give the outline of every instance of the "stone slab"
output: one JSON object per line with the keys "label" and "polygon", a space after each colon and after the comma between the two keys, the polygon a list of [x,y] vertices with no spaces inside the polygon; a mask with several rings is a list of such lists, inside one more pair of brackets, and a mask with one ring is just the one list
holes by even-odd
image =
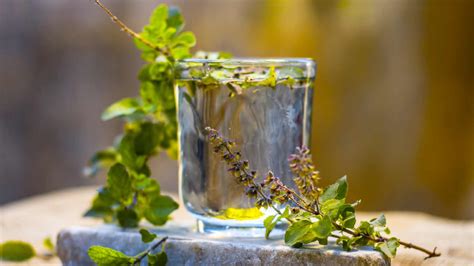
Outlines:
{"label": "stone slab", "polygon": [[[95,194],[97,186],[90,187],[79,187],[57,191],[29,198],[0,206],[0,242],[13,239],[31,242],[40,254],[46,251],[42,246],[43,239],[48,236],[54,239],[57,233],[62,229],[76,226],[94,228],[99,226],[103,223],[99,220],[81,217],[83,212],[88,208],[91,200]],[[438,247],[438,251],[442,253],[441,257],[423,260],[424,255],[415,250],[402,248],[398,250],[396,258],[392,260],[392,265],[474,265],[474,221],[466,221],[452,220],[416,212],[389,211],[385,212],[392,234],[408,242],[412,242],[427,248]],[[174,222],[183,227],[191,228],[195,224],[195,220],[182,208],[173,213]],[[47,261],[36,258],[24,263],[12,263],[0,262],[1,265],[61,265],[60,259],[54,258]],[[358,218],[362,220],[376,217],[379,213],[358,212]]]}
{"label": "stone slab", "polygon": [[[152,230],[160,236],[168,235],[169,238],[165,246],[169,260],[167,265],[390,265],[390,261],[380,253],[369,249],[347,252],[334,245],[324,246],[314,245],[300,249],[288,247],[279,239],[268,240],[256,238],[210,238],[204,235],[194,232],[188,227],[175,226],[172,223],[164,229]],[[114,226],[103,226],[99,227],[72,227],[61,231],[58,237],[58,254],[64,265],[74,266],[79,265],[94,265],[87,255],[88,248],[93,245],[100,245],[110,247],[121,251],[129,255],[135,255],[146,249],[149,244],[143,244],[139,233],[135,230],[124,230]]]}

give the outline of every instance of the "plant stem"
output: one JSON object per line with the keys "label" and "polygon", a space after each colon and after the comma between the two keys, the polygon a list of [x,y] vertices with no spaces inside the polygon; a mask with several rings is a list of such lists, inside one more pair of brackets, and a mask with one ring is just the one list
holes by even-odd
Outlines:
{"label": "plant stem", "polygon": [[[305,211],[313,213],[308,207],[309,206],[304,199],[300,196],[293,190],[289,188],[285,185],[278,179],[277,178],[276,183],[278,186],[289,194],[289,198],[301,209]],[[319,214],[319,210],[315,211]]]}
{"label": "plant stem", "polygon": [[[384,237],[376,238],[372,237],[368,235],[355,232],[336,223],[337,222],[332,222],[335,227],[335,228],[349,234],[353,236],[361,236],[371,241],[376,242],[384,242],[389,240],[390,239]],[[407,248],[410,248],[415,249],[427,254],[428,256],[424,259],[427,259],[433,257],[437,257],[441,255],[441,253],[437,253],[436,251],[436,247],[431,251],[419,246],[406,242],[398,240],[399,243],[403,246]]]}
{"label": "plant stem", "polygon": [[400,241],[399,239],[399,243],[402,245],[407,248],[410,248],[418,250],[427,254],[428,256],[424,258],[425,260],[433,257],[437,257],[441,256],[441,253],[437,252],[439,253],[436,252],[437,247],[434,248],[433,251],[430,251],[426,249],[408,242]]}
{"label": "plant stem", "polygon": [[113,22],[119,26],[121,30],[128,34],[130,37],[135,38],[139,40],[146,45],[160,53],[167,55],[168,55],[168,52],[158,47],[142,37],[137,33],[131,29],[127,26],[106,7],[99,1],[101,0],[94,0],[97,5],[111,18]]}
{"label": "plant stem", "polygon": [[151,252],[158,247],[168,239],[168,236],[162,237],[159,241],[152,245],[143,252],[138,255],[135,260],[133,265],[140,265],[140,262]]}

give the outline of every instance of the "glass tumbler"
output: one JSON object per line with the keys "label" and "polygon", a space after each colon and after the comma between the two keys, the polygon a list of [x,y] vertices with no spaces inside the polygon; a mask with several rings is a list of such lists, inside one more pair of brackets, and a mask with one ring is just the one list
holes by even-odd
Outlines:
{"label": "glass tumbler", "polygon": [[[243,185],[237,183],[228,171],[228,167],[214,151],[207,139],[205,128],[209,126],[217,130],[225,137],[234,141],[242,154],[242,158],[250,161],[250,169],[256,170],[261,179],[270,170],[291,188],[295,187],[287,159],[299,146],[308,146],[310,142],[313,85],[316,69],[314,60],[302,58],[276,58],[266,59],[239,58],[235,59],[188,59],[177,62],[177,79],[175,87],[178,117],[179,159],[179,179],[180,197],[185,207],[198,221],[198,231],[226,236],[264,236],[263,220],[268,216],[275,214],[273,209],[255,208],[254,199],[250,199],[244,194]],[[284,222],[277,226],[272,235],[282,233],[285,226]],[[285,205],[277,207],[283,209]]]}

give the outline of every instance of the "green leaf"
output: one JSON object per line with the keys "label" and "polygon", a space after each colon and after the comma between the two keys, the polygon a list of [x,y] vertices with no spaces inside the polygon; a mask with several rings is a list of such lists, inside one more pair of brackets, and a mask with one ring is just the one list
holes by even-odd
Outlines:
{"label": "green leaf", "polygon": [[0,259],[7,261],[15,261],[19,262],[28,260],[35,256],[35,251],[31,244],[21,241],[11,240],[5,242],[0,245]]}
{"label": "green leaf", "polygon": [[128,115],[132,114],[140,108],[140,104],[139,103],[136,99],[132,98],[126,98],[114,103],[107,108],[102,114],[101,118],[103,119],[101,120],[108,120],[116,117]]}
{"label": "green leaf", "polygon": [[50,237],[46,237],[43,241],[43,246],[49,251],[53,253],[55,252],[55,247]]}
{"label": "green leaf", "polygon": [[[144,61],[152,63],[156,58],[158,56],[158,52],[154,49],[150,47],[137,38],[134,38],[134,43],[137,48],[142,52],[141,57]],[[141,37],[152,42],[154,42],[149,40],[151,39],[155,39],[145,32],[140,33]]]}
{"label": "green leaf", "polygon": [[86,217],[95,217],[104,218],[105,222],[110,222],[112,219],[113,213],[112,206],[117,203],[116,202],[107,188],[102,188],[98,190],[98,193],[93,200],[91,208],[83,215]]}
{"label": "green leaf", "polygon": [[[150,63],[143,66],[138,75],[139,80],[143,82],[151,81],[157,81],[162,80],[168,77],[166,72],[170,66],[170,65],[168,61],[158,62],[154,61],[153,63]],[[146,98],[145,99],[141,93],[142,98],[144,98],[144,100],[148,100]],[[152,98],[154,99],[149,99],[149,101],[151,101],[156,98]]]}
{"label": "green leaf", "polygon": [[378,243],[375,246],[376,250],[378,250],[383,253],[390,258],[394,258],[396,254],[397,249],[400,245],[399,241],[397,238],[393,237],[384,242]]}
{"label": "green leaf", "polygon": [[301,220],[299,221],[294,223],[290,225],[285,233],[285,235],[284,239],[286,244],[290,246],[293,246],[303,242],[306,235],[311,229],[311,225],[312,225],[311,221],[307,220]]}
{"label": "green leaf", "polygon": [[161,225],[165,224],[168,220],[171,213],[178,208],[178,204],[169,196],[158,195],[158,196],[153,197],[149,205],[145,210],[144,215],[147,220],[151,223],[155,225]]}
{"label": "green leaf", "polygon": [[346,198],[347,188],[348,190],[347,178],[348,177],[344,176],[338,180],[333,184],[326,188],[320,197],[320,201],[323,203],[328,200],[332,199],[336,199],[341,200]]}
{"label": "green leaf", "polygon": [[337,218],[339,212],[339,208],[343,205],[344,205],[344,199],[341,200],[337,199],[328,199],[321,204],[321,212],[324,214],[328,215],[332,218],[334,219]]}
{"label": "green leaf", "polygon": [[99,266],[112,266],[117,265],[121,266],[130,265],[134,261],[133,257],[128,256],[121,252],[107,247],[99,246],[91,246],[88,250],[88,254],[91,259]]}
{"label": "green leaf", "polygon": [[345,251],[350,251],[352,249],[349,242],[350,241],[350,237],[346,236],[342,235],[344,236],[340,236],[336,241],[337,244],[342,245],[342,246]]}
{"label": "green leaf", "polygon": [[139,222],[139,218],[136,212],[132,209],[122,209],[117,212],[117,219],[121,227],[129,228],[133,228],[137,227]]}
{"label": "green leaf", "polygon": [[150,24],[150,26],[157,28],[167,27],[166,26],[166,21],[168,17],[168,6],[165,4],[161,4],[155,8],[152,13],[149,20]]}
{"label": "green leaf", "polygon": [[177,32],[181,31],[184,26],[184,19],[179,9],[179,8],[172,6],[170,8],[169,6],[168,13],[167,26],[170,27],[175,28]]}
{"label": "green leaf", "polygon": [[265,217],[264,224],[265,229],[266,227],[265,235],[265,239],[268,239],[269,237],[269,235],[276,225],[273,221],[276,216],[277,215],[271,215],[266,218]]}
{"label": "green leaf", "polygon": [[364,234],[371,235],[374,233],[374,226],[370,223],[366,221],[361,221],[359,227],[358,226],[357,231]]}
{"label": "green leaf", "polygon": [[121,157],[121,162],[127,166],[133,169],[141,168],[137,165],[137,155],[135,152],[135,145],[134,134],[129,132],[122,138],[118,147],[118,151]]}
{"label": "green leaf", "polygon": [[155,123],[146,122],[141,124],[139,133],[135,136],[134,143],[135,153],[138,155],[150,155],[156,148],[160,142],[161,138],[161,134],[162,126],[161,124]]}
{"label": "green leaf", "polygon": [[155,255],[149,254],[148,257],[148,265],[151,266],[164,266],[166,265],[168,260],[167,255],[164,251],[161,252]]}
{"label": "green leaf", "polygon": [[184,32],[180,34],[172,41],[171,45],[172,47],[177,46],[193,47],[196,43],[196,39],[194,34],[191,32]]}
{"label": "green leaf", "polygon": [[346,205],[341,206],[339,210],[339,214],[341,221],[342,225],[347,228],[354,228],[356,221],[355,210],[353,206],[349,204],[344,204]]}
{"label": "green leaf", "polygon": [[140,175],[136,178],[134,187],[138,190],[143,191],[145,194],[150,195],[156,195],[160,194],[160,187],[158,182],[154,179],[150,177],[144,175]]}
{"label": "green leaf", "polygon": [[290,213],[289,208],[289,206],[286,206],[286,207],[281,215],[271,215],[267,217],[264,221],[264,227],[266,228],[265,237],[267,239],[268,239],[271,232],[273,230],[280,220],[284,219],[289,217]]}
{"label": "green leaf", "polygon": [[386,219],[384,215],[385,214],[381,214],[379,217],[369,220],[371,221],[369,222],[375,226],[383,227],[386,226]]}
{"label": "green leaf", "polygon": [[311,229],[312,231],[318,239],[324,239],[328,237],[331,234],[332,230],[332,224],[331,219],[327,216],[325,215],[318,221],[312,224]]}
{"label": "green leaf", "polygon": [[107,186],[111,193],[112,197],[125,203],[129,201],[132,195],[132,185],[131,178],[128,173],[124,165],[119,163],[115,163],[110,169],[108,173]]}
{"label": "green leaf", "polygon": [[317,222],[312,222],[309,220],[301,220],[290,225],[285,234],[285,243],[291,246],[295,247],[299,247],[303,244],[312,243],[310,242],[318,241],[321,245],[326,245],[328,236],[332,233],[333,229],[331,219],[327,216],[321,216]]}
{"label": "green leaf", "polygon": [[179,60],[184,59],[191,57],[191,55],[189,51],[189,47],[177,46],[178,47],[174,47],[171,49],[171,53],[175,59]]}
{"label": "green leaf", "polygon": [[147,243],[148,243],[154,240],[157,236],[156,234],[152,233],[145,229],[140,229],[139,232],[141,235],[142,242]]}
{"label": "green leaf", "polygon": [[377,235],[380,235],[380,232],[385,232],[386,234],[390,234],[390,230],[387,226],[386,228],[386,219],[383,213],[379,217],[371,219],[370,222],[370,223],[373,227]]}

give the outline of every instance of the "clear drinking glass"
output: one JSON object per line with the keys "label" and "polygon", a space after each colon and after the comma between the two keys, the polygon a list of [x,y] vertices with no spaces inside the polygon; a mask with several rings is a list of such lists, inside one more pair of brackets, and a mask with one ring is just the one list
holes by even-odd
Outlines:
{"label": "clear drinking glass", "polygon": [[[242,153],[242,157],[249,160],[251,169],[257,170],[259,176],[264,176],[270,169],[290,187],[295,187],[287,160],[289,155],[295,152],[296,147],[304,145],[308,146],[310,142],[313,83],[317,65],[310,59],[291,58],[259,59],[244,59],[189,59],[178,62],[176,90],[179,130],[179,168],[180,196],[186,208],[198,221],[198,231],[223,235],[242,236],[260,236],[264,234],[263,221],[268,215],[275,214],[272,209],[258,209],[254,207],[254,202],[244,194],[242,185],[235,182],[228,170],[228,166],[216,155],[207,140],[204,128],[209,126],[217,130],[225,137],[235,141]],[[277,225],[276,233],[281,232],[285,225]]]}

